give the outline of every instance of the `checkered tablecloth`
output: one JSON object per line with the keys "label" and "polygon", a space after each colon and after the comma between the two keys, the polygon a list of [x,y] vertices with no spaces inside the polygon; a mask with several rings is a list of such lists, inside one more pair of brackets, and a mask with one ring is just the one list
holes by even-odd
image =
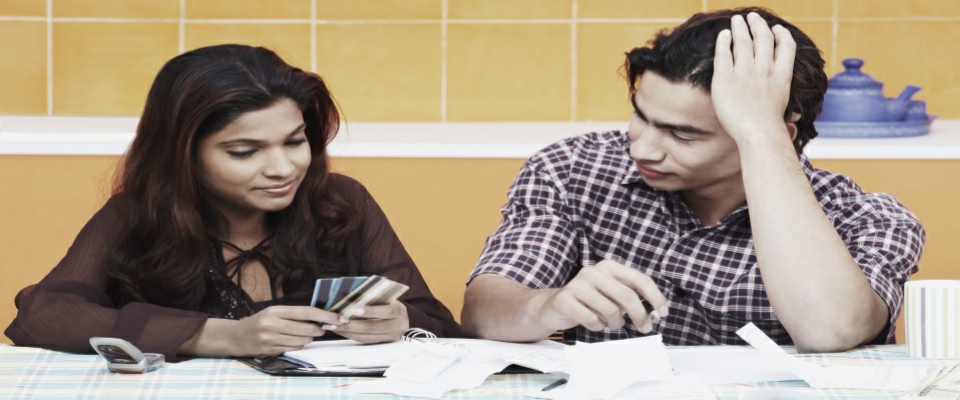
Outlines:
{"label": "checkered tablecloth", "polygon": [[[32,348],[18,347],[0,344],[0,397],[22,399],[105,399],[231,398],[236,399],[334,399],[341,398],[360,399],[389,397],[380,395],[348,395],[347,390],[351,384],[367,378],[271,377],[231,359],[206,358],[166,364],[157,371],[141,375],[126,375],[110,373],[100,356],[62,353]],[[808,355],[802,357],[824,365],[915,365],[942,366],[957,364],[960,360],[926,360],[907,357],[905,346],[870,346],[843,353]],[[480,387],[472,390],[447,392],[443,399],[532,399],[523,395],[546,386],[559,377],[547,374],[532,375],[493,375]],[[724,385],[710,387],[718,399],[738,399],[738,391],[747,388],[781,387],[823,398],[865,399],[896,398],[900,393],[863,390],[813,390],[801,381],[763,383],[754,385]]]}

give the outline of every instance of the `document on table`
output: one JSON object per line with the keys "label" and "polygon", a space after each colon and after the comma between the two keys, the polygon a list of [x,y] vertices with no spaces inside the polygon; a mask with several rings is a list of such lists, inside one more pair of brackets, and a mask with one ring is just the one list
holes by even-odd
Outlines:
{"label": "document on table", "polygon": [[791,372],[756,349],[737,346],[699,346],[687,348],[668,348],[667,352],[675,375],[698,374],[705,384],[711,385],[779,381],[802,380],[798,376]]}
{"label": "document on table", "polygon": [[685,375],[678,375],[675,377],[664,381],[642,382],[637,383],[630,386],[613,397],[609,398],[612,400],[715,400],[716,398],[705,382],[696,374],[689,374]]}
{"label": "document on table", "polygon": [[893,390],[903,391],[908,390],[930,374],[931,368],[923,366],[837,366],[823,367],[814,363],[794,357],[787,353],[753,324],[749,323],[736,332],[739,336],[783,367],[804,380],[813,388]]}
{"label": "document on table", "polygon": [[942,368],[932,375],[925,381],[915,387],[901,398],[905,400],[923,400],[927,399],[948,400],[960,400],[960,363],[951,367],[946,367]]}
{"label": "document on table", "polygon": [[[397,342],[366,346],[365,350],[380,352],[380,359],[391,360],[384,379],[354,384],[349,390],[349,394],[375,393],[419,397],[439,397],[451,390],[476,388],[481,385],[490,375],[501,371],[510,364],[523,363],[528,355],[544,351],[562,351],[565,345],[549,341],[528,344],[472,339],[434,339],[426,343],[412,342]],[[323,360],[325,355],[322,348],[310,348],[317,351],[297,356]],[[542,354],[530,358],[541,365],[548,365]],[[445,350],[454,347],[462,349],[462,353]]]}
{"label": "document on table", "polygon": [[596,343],[579,343],[564,349],[569,368],[569,378],[566,386],[552,391],[527,393],[530,396],[557,400],[595,398],[608,398],[618,394],[637,382],[663,381],[674,377],[661,335],[645,337]]}
{"label": "document on table", "polygon": [[360,382],[352,385],[348,391],[349,394],[391,394],[403,396],[440,398],[447,391],[460,389],[464,390],[479,387],[489,376],[502,370],[510,364],[501,358],[474,353],[468,353],[428,382],[424,383],[392,377],[371,381]]}
{"label": "document on table", "polygon": [[380,368],[384,370],[401,358],[418,350],[421,343],[414,343],[399,341],[376,344],[365,344],[350,340],[332,340],[330,341],[316,341],[306,345],[301,350],[285,352],[284,356],[307,363],[318,369],[324,370],[334,368],[345,370],[354,369],[363,369]]}
{"label": "document on table", "polygon": [[[319,369],[339,368],[344,369],[354,368],[359,369],[379,368],[386,369],[402,358],[413,354],[422,348],[425,343],[418,341],[399,341],[375,344],[365,344],[350,340],[333,340],[331,341],[316,341],[305,346],[301,350],[286,352],[284,356],[310,364]],[[537,343],[510,343],[476,339],[434,339],[438,341],[460,344],[470,351],[501,358],[509,362],[519,361],[529,354],[542,350],[561,349],[567,346],[560,343],[545,340]]]}

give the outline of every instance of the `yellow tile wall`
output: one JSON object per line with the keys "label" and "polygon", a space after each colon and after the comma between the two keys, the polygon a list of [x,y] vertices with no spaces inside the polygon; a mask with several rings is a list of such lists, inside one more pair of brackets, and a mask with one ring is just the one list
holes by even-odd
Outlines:
{"label": "yellow tile wall", "polygon": [[379,121],[435,121],[440,119],[441,71],[440,25],[435,24],[373,24],[323,25],[318,27],[317,37],[318,47],[317,56],[318,68],[341,107],[346,120]]}
{"label": "yellow tile wall", "polygon": [[[523,0],[272,0],[49,0],[20,0],[0,0],[0,54],[5,56],[0,67],[0,92],[17,92],[24,101],[0,101],[0,114],[136,115],[141,108],[146,87],[163,62],[178,53],[209,44],[237,42],[274,48],[292,64],[318,72],[329,81],[348,118],[355,121],[440,121],[621,120],[631,111],[624,101],[626,84],[618,74],[623,52],[644,44],[657,29],[675,26],[695,12],[752,5],[767,6],[806,31],[823,51],[829,75],[840,71],[842,58],[856,56],[866,59],[865,71],[887,84],[887,96],[893,96],[908,82],[925,88],[916,97],[927,101],[931,112],[943,118],[960,118],[960,70],[954,67],[960,60],[960,48],[939,44],[956,43],[960,32],[960,1],[924,0]],[[48,43],[52,45],[52,57],[46,57]]]}
{"label": "yellow tile wall", "polygon": [[0,21],[0,56],[0,60],[16,60],[16,62],[0,61],[0,113],[37,114],[45,113],[47,108],[47,86],[46,67],[47,63],[46,40],[46,24],[42,22],[28,21]]}
{"label": "yellow tile wall", "polygon": [[68,115],[138,115],[142,110],[143,102],[153,78],[164,62],[177,54],[177,23],[151,22],[146,23],[130,22],[91,23],[81,22],[54,22],[53,27],[53,56],[56,61],[52,64],[53,90],[53,113]]}
{"label": "yellow tile wall", "polygon": [[179,18],[179,0],[52,0],[52,17],[57,18],[138,18],[163,19],[174,19]]}
{"label": "yellow tile wall", "polygon": [[46,13],[46,0],[0,0],[0,15],[5,16],[36,17],[45,17]]}
{"label": "yellow tile wall", "polygon": [[226,43],[242,43],[250,45],[266,47],[274,51],[282,57],[289,63],[303,69],[312,70],[310,31],[309,24],[281,24],[271,23],[253,24],[231,23],[204,23],[186,25],[184,33],[184,47],[187,51],[201,47]]}
{"label": "yellow tile wall", "polygon": [[570,25],[546,23],[536,24],[469,24],[452,24],[448,29],[448,92],[447,103],[450,121],[524,121],[569,120],[571,103]]}

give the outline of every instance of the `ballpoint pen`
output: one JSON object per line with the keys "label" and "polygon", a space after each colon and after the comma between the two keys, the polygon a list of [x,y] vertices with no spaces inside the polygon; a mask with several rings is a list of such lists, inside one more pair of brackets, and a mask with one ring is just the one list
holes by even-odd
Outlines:
{"label": "ballpoint pen", "polygon": [[646,299],[641,296],[640,299],[641,303],[644,307],[647,312],[650,316],[653,323],[657,323],[660,321],[661,317],[659,313]]}
{"label": "ballpoint pen", "polygon": [[567,383],[567,379],[560,379],[543,388],[542,391],[548,391],[556,388]]}

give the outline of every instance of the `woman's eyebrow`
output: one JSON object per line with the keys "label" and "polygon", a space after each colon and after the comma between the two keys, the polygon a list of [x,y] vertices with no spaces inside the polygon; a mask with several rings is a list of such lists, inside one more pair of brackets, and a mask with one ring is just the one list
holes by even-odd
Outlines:
{"label": "woman's eyebrow", "polygon": [[[232,139],[233,140],[224,141],[219,143],[220,146],[227,146],[231,145],[240,144],[255,145],[262,144],[264,141],[257,139],[242,138]],[[302,122],[299,126],[286,135],[288,137],[293,136],[299,133],[304,130],[306,124]]]}

